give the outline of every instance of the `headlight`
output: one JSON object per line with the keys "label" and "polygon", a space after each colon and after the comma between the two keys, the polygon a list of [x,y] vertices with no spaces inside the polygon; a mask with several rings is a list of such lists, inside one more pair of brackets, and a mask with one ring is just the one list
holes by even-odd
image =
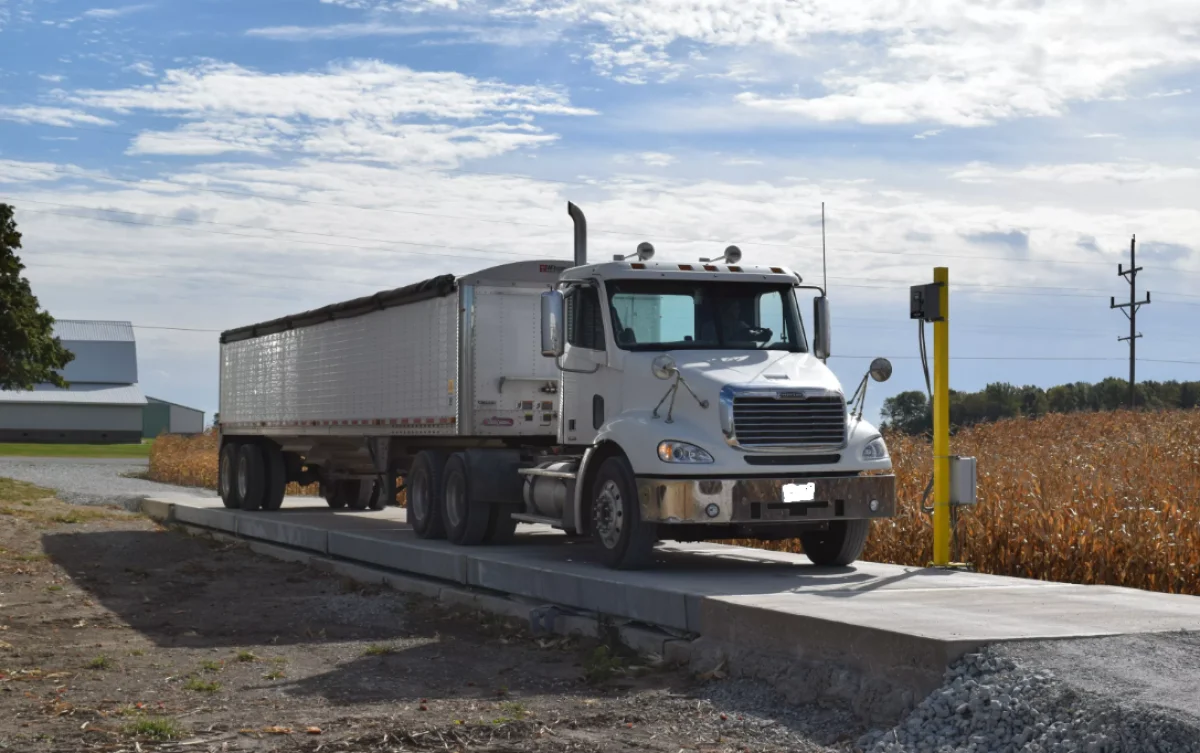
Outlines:
{"label": "headlight", "polygon": [[660,442],[657,448],[657,453],[660,460],[669,463],[702,464],[710,464],[714,462],[713,457],[706,451],[699,447],[687,443],[668,440]]}
{"label": "headlight", "polygon": [[865,461],[872,460],[880,460],[888,458],[888,451],[885,443],[882,437],[877,437],[868,443],[861,452],[861,459]]}

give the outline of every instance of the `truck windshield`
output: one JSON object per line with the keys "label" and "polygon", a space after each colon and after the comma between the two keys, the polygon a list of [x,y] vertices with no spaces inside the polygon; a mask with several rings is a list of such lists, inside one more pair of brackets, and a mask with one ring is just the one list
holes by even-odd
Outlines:
{"label": "truck windshield", "polygon": [[662,280],[608,280],[606,284],[614,333],[619,348],[634,351],[686,349],[773,350],[803,352],[807,350],[793,290],[790,285],[746,282]]}

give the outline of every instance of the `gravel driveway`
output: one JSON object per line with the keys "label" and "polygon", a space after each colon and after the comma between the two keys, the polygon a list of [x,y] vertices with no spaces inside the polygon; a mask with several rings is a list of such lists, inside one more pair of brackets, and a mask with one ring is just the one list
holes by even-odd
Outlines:
{"label": "gravel driveway", "polygon": [[215,496],[214,492],[204,489],[179,487],[132,477],[146,472],[149,463],[145,460],[125,459],[99,459],[0,457],[0,476],[23,481],[56,490],[62,500],[73,504],[90,505],[114,504],[129,507],[146,496],[167,491],[184,491],[205,496]]}

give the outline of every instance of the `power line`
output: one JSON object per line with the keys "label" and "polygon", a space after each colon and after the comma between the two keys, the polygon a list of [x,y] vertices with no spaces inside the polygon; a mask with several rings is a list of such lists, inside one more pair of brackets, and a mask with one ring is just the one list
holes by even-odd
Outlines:
{"label": "power line", "polygon": [[[345,238],[388,245],[401,245],[472,252],[467,254],[453,254],[438,252],[407,251],[407,254],[459,258],[489,258],[495,254],[525,259],[537,258],[523,253],[444,244],[365,238],[338,234],[273,228],[262,228],[255,226],[112,209],[107,209],[27,199],[29,202],[96,212],[118,213],[164,220],[174,223],[201,223],[215,226],[258,231],[266,235],[252,235],[176,225],[167,225],[108,217],[33,209],[21,210],[31,213],[162,229],[186,229],[191,231],[261,240],[279,239],[278,233],[334,238]],[[1097,296],[1074,293],[1042,293],[1007,290],[1018,286],[960,283],[964,287],[978,288],[974,291],[979,294],[1061,298],[1093,298]],[[381,251],[383,248],[298,239],[285,239],[292,242],[369,251]],[[865,285],[857,283],[845,283],[842,287],[899,290],[895,285]],[[880,278],[837,277],[833,279],[858,280],[877,280],[881,282],[891,282]],[[1063,286],[1059,288],[1045,287],[1040,290],[1090,290],[1085,288]],[[1200,296],[1171,291],[1171,295],[1200,299]],[[1200,305],[1171,302],[1181,305]],[[992,287],[1005,289],[997,291]]]}
{"label": "power line", "polygon": [[[1096,362],[1109,361],[1124,361],[1124,358],[1108,357],[1046,357],[1024,356],[951,356],[951,361],[1009,361],[1018,362],[1041,361]],[[1142,359],[1143,362],[1200,365],[1200,361],[1168,359]],[[850,355],[834,355],[830,358],[840,358],[869,360],[880,356]],[[920,356],[884,356],[890,360],[919,360]]]}
{"label": "power line", "polygon": [[[195,186],[191,184],[157,178],[151,180],[193,191],[239,196],[286,203],[297,203],[422,216],[461,221],[480,221],[557,230],[558,225],[511,220],[424,212],[384,207],[374,207],[335,202],[324,202],[294,197],[269,196],[253,193]],[[1109,262],[1057,259],[1028,259],[1000,256],[969,254],[952,254],[909,249],[894,251],[850,249],[849,253],[898,256],[916,256],[1016,263],[1098,266],[1108,266]],[[594,234],[622,236],[691,243],[726,244],[730,239],[664,237],[639,231],[596,228],[589,231]],[[596,182],[558,180],[511,173],[498,173],[468,170],[464,168],[435,168],[433,172],[455,172],[484,176],[518,178],[526,180],[601,188]],[[68,176],[98,181],[113,181],[143,186],[145,180],[103,176],[94,178],[59,169],[56,165],[51,170]],[[816,251],[815,247],[750,239],[738,242],[747,245],[784,248],[796,251]],[[1172,269],[1176,273],[1200,275],[1200,270]],[[656,189],[660,193],[670,194],[673,192]]]}

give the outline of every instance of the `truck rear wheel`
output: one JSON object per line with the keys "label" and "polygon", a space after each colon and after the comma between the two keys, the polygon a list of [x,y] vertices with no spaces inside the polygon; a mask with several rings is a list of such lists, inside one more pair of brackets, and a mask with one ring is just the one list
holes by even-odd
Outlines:
{"label": "truck rear wheel", "polygon": [[484,538],[484,543],[493,544],[502,544],[511,542],[514,537],[518,521],[511,516],[515,512],[521,512],[523,507],[515,505],[490,504],[488,530]]}
{"label": "truck rear wheel", "polygon": [[220,496],[225,507],[232,509],[239,509],[241,505],[241,499],[238,492],[237,470],[239,445],[235,442],[225,442],[220,453],[218,472],[218,486]]}
{"label": "truck rear wheel", "polygon": [[603,462],[598,471],[592,489],[592,538],[600,549],[603,562],[609,567],[617,569],[640,569],[650,564],[657,537],[656,526],[642,521],[633,474],[624,457],[611,457]]}
{"label": "truck rear wheel", "polygon": [[285,495],[287,483],[287,471],[283,453],[277,445],[271,443],[261,448],[264,463],[265,477],[265,492],[263,498],[262,510],[275,511],[281,508]]}
{"label": "truck rear wheel", "polygon": [[446,464],[443,479],[443,518],[447,538],[454,543],[469,546],[477,545],[483,542],[489,530],[491,511],[491,505],[477,501],[476,497],[473,493],[469,469],[466,458],[463,453],[456,453],[450,457]]}
{"label": "truck rear wheel", "polygon": [[239,448],[236,477],[239,497],[241,498],[241,509],[247,511],[254,511],[262,507],[264,501],[266,488],[266,472],[262,449],[259,445],[252,443],[245,443]]}
{"label": "truck rear wheel", "polygon": [[409,474],[407,488],[407,519],[418,537],[424,539],[441,539],[447,537],[442,517],[443,474],[446,463],[444,453],[437,451],[420,451],[415,458]]}
{"label": "truck rear wheel", "polygon": [[828,529],[824,531],[808,531],[800,535],[803,552],[816,566],[842,566],[849,565],[860,557],[864,549],[870,528],[870,520],[840,520],[831,522]]}

